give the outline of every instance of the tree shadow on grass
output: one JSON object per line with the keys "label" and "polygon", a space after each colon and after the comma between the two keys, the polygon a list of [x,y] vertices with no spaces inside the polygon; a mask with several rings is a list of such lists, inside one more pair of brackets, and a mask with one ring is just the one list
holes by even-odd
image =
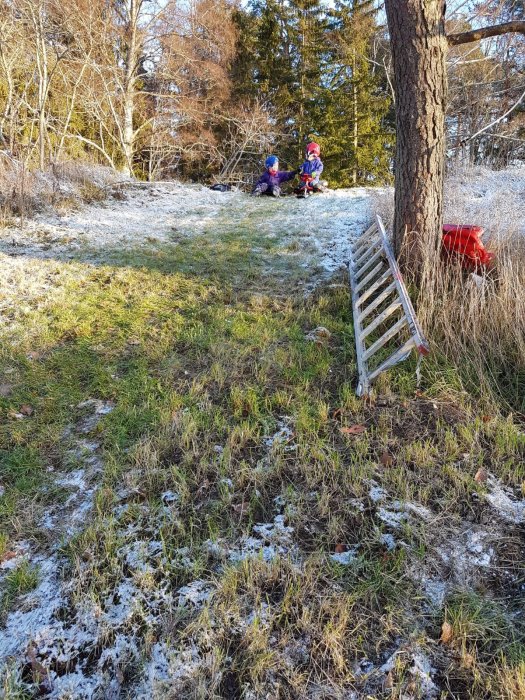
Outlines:
{"label": "tree shadow on grass", "polygon": [[28,246],[28,250],[8,248],[7,255],[17,259],[46,261],[53,260],[67,265],[76,263],[97,267],[132,268],[158,272],[165,275],[179,274],[209,285],[230,286],[237,291],[272,292],[281,295],[285,290],[291,292],[312,288],[317,280],[327,275],[324,269],[311,263],[311,258],[293,246],[287,247],[278,240],[269,239],[263,235],[235,231],[223,236],[199,236],[195,238],[183,238],[175,243],[152,243],[132,248],[105,248],[101,250],[87,247],[75,250],[53,251]]}

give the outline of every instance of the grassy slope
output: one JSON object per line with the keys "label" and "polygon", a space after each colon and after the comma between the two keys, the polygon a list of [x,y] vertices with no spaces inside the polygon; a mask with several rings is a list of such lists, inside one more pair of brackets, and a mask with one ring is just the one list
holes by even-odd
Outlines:
{"label": "grassy slope", "polygon": [[[157,689],[158,697],[276,698],[333,697],[352,688],[363,698],[425,697],[425,682],[414,670],[415,658],[424,653],[435,666],[434,680],[446,698],[517,698],[525,689],[525,648],[523,640],[523,551],[517,527],[509,525],[496,548],[490,570],[479,569],[464,585],[452,575],[444,607],[429,605],[415,571],[432,569],[435,552],[465,523],[474,527],[495,517],[484,500],[485,485],[473,479],[481,466],[515,488],[523,482],[524,435],[511,421],[473,405],[451,368],[427,365],[423,394],[416,394],[410,367],[401,369],[380,381],[378,401],[369,404],[354,397],[355,365],[348,291],[341,277],[306,299],[295,292],[298,280],[309,277],[298,254],[284,256],[278,240],[259,237],[255,220],[222,236],[131,255],[114,253],[109,265],[29,261],[20,274],[20,289],[43,276],[56,294],[36,296],[14,307],[0,361],[7,383],[0,401],[0,478],[6,492],[0,499],[4,553],[22,538],[45,550],[49,535],[37,524],[47,506],[65,501],[69,490],[56,484],[54,473],[74,470],[83,463],[71,445],[87,409],[77,406],[92,397],[116,406],[85,434],[99,442],[105,470],[99,475],[92,519],[63,549],[66,578],[72,581],[67,616],[73,620],[86,600],[103,612],[120,581],[132,580],[142,602],[118,631],[133,631],[140,650],[119,668],[123,698],[140,676],[142,661],[156,643],[165,643],[166,654],[190,648],[196,662],[191,672]],[[227,547],[237,548],[256,523],[271,523],[279,512],[294,532],[283,538],[283,556],[267,561],[259,555],[236,564],[228,561]],[[432,520],[404,518],[397,529],[388,528],[369,492],[372,479],[394,499],[418,503],[431,509]],[[153,590],[173,592],[198,578],[215,592],[204,607],[166,605],[151,616],[146,601]],[[38,581],[38,572],[22,564],[3,580],[2,606],[4,617]],[[132,542],[160,541],[162,555],[149,557],[147,573],[130,565],[124,554]],[[39,682],[27,663],[23,682],[14,671],[3,687],[7,698],[32,697]],[[332,338],[311,342],[304,334],[319,325],[329,329]],[[349,566],[338,563],[328,555],[354,548],[357,556]],[[265,441],[285,423],[291,431],[284,440]],[[44,656],[39,662],[60,674],[66,672]],[[364,425],[364,432],[353,436],[340,428]],[[23,404],[32,407],[32,416],[15,417]],[[170,490],[176,499],[167,509],[161,497]],[[101,643],[88,662],[95,666],[104,648]],[[397,650],[391,665],[380,671],[381,664]]]}

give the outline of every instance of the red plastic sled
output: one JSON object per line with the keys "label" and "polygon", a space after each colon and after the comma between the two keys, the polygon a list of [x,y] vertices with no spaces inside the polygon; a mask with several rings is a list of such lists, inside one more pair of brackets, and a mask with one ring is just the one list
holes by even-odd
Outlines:
{"label": "red plastic sled", "polygon": [[480,239],[484,231],[483,227],[468,225],[459,225],[447,224],[443,226],[442,246],[443,252],[448,259],[458,259],[462,267],[466,269],[471,270],[482,268],[488,268],[493,262],[494,258],[494,254],[486,250]]}

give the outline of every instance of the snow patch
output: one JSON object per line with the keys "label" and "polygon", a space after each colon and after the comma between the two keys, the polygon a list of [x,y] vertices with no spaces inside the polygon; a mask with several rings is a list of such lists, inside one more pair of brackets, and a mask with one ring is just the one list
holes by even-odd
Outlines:
{"label": "snow patch", "polygon": [[271,436],[263,438],[264,445],[269,449],[271,449],[275,446],[284,445],[284,451],[293,451],[296,447],[296,445],[290,443],[294,436],[294,432],[290,424],[291,419],[287,417],[283,417],[278,422],[278,430]]}
{"label": "snow patch", "polygon": [[227,560],[233,563],[237,563],[246,559],[260,557],[267,562],[271,561],[277,557],[289,554],[296,555],[291,536],[294,531],[292,527],[285,525],[285,518],[284,514],[278,514],[271,523],[260,523],[253,526],[254,536],[244,536],[235,544],[231,545],[220,540],[216,541],[209,540],[204,543],[207,553],[218,560]]}
{"label": "snow patch", "polygon": [[178,602],[181,607],[190,603],[196,607],[202,606],[211,596],[213,592],[213,587],[208,582],[201,580],[195,580],[178,590]]}
{"label": "snow patch", "polygon": [[407,656],[409,661],[406,667],[406,669],[412,676],[416,682],[422,695],[422,699],[427,700],[432,700],[439,697],[439,690],[431,678],[435,671],[429,660],[422,650],[417,647],[409,648],[402,647],[394,652],[379,669],[383,674],[387,674],[394,669],[396,665],[396,661],[399,656]]}
{"label": "snow patch", "polygon": [[380,543],[384,545],[389,551],[393,551],[396,547],[396,542],[393,536],[389,533],[385,533],[380,535],[379,539]]}
{"label": "snow patch", "polygon": [[387,492],[379,486],[374,482],[371,482],[369,492],[369,496],[371,500],[375,503],[386,499],[388,496]]}
{"label": "snow patch", "polygon": [[504,487],[499,480],[490,475],[487,480],[487,485],[489,490],[485,497],[486,499],[501,516],[506,521],[516,524],[522,524],[525,520],[525,500],[517,501],[510,490]]}
{"label": "snow patch", "polygon": [[343,565],[348,565],[355,561],[357,554],[357,546],[354,546],[343,552],[337,552],[330,555],[330,558],[337,563]]}
{"label": "snow patch", "polygon": [[[371,220],[370,189],[360,188],[336,190],[304,200],[284,198],[274,203],[272,216],[267,215],[267,204],[236,190],[225,193],[213,191],[205,186],[168,182],[146,184],[132,189],[125,199],[104,201],[61,216],[44,213],[26,222],[24,230],[17,228],[0,229],[0,251],[43,258],[90,256],[143,248],[157,249],[159,245],[175,245],[182,240],[199,236],[220,233],[234,226],[255,224],[261,235],[283,241],[282,256],[290,242],[299,243],[298,253],[307,259],[303,266],[310,269],[313,276],[327,277],[344,265],[349,258],[349,244],[366,229]],[[304,227],[305,216],[310,224]]]}

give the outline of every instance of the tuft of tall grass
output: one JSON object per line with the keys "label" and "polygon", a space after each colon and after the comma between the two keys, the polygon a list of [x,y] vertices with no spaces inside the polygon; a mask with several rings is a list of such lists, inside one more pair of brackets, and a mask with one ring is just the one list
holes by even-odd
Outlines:
{"label": "tuft of tall grass", "polygon": [[[432,346],[432,354],[425,366],[443,371],[443,364],[454,367],[466,389],[474,393],[505,404],[513,410],[525,412],[525,225],[525,173],[519,167],[495,172],[482,167],[456,169],[450,173],[445,186],[445,221],[449,223],[479,225],[485,229],[483,241],[487,248],[495,253],[495,268],[489,273],[480,272],[480,279],[476,279],[457,264],[444,263],[423,278],[417,293],[417,315]],[[383,196],[376,199],[376,209],[389,225],[392,219],[392,202]]]}
{"label": "tuft of tall grass", "polygon": [[457,368],[458,373],[469,390],[502,400],[512,408],[521,412],[525,411],[525,241],[513,236],[505,240],[500,240],[496,249],[496,268],[493,274],[484,274],[476,281],[457,265],[441,265],[437,274],[427,277],[419,291],[417,309],[418,316],[432,344],[435,357],[442,357]]}
{"label": "tuft of tall grass", "polygon": [[70,209],[82,203],[90,203],[100,201],[108,196],[109,192],[105,186],[119,179],[117,174],[109,168],[88,163],[70,162],[52,163],[43,171],[32,169],[24,160],[16,158],[4,151],[0,151],[0,227],[9,227],[18,220],[18,224],[23,227],[25,219],[51,206],[60,211]]}

